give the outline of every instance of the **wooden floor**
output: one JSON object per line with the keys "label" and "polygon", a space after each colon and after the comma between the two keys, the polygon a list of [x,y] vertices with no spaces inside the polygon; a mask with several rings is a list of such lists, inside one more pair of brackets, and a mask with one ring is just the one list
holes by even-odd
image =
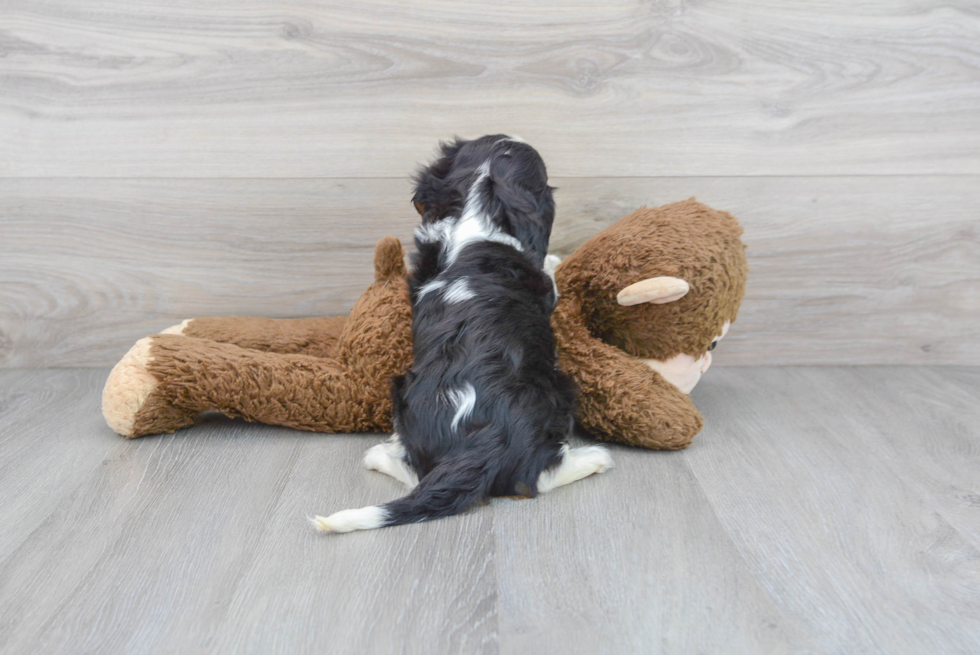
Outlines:
{"label": "wooden floor", "polygon": [[463,516],[425,524],[340,536],[320,536],[306,523],[306,515],[382,501],[402,493],[394,481],[359,467],[360,454],[378,437],[314,435],[215,417],[176,435],[127,442],[109,432],[98,411],[105,370],[6,370],[0,378],[0,652],[13,653],[550,653],[758,653],[762,652],[877,653],[980,653],[980,367],[819,367],[713,369],[694,394],[708,421],[703,433],[688,451],[667,454],[614,447],[617,468],[534,501],[499,500]]}

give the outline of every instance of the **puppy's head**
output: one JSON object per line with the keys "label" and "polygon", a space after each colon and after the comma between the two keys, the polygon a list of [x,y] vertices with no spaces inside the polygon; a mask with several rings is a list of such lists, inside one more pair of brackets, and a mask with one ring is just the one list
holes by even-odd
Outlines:
{"label": "puppy's head", "polygon": [[548,185],[546,167],[540,156],[531,146],[516,138],[501,134],[485,136],[474,140],[457,139],[441,144],[438,158],[430,165],[421,169],[415,176],[415,193],[412,200],[424,223],[460,217],[468,208],[477,211],[495,228],[518,239],[525,246],[525,253],[540,267],[546,253],[555,211],[552,190]]}

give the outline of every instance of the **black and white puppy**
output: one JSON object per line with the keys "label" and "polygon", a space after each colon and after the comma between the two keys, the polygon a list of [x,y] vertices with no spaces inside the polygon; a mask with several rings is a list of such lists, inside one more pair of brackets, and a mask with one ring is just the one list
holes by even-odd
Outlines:
{"label": "black and white puppy", "polygon": [[542,270],[554,217],[554,205],[544,163],[535,149],[520,140],[502,134],[442,144],[439,160],[417,174],[414,202],[423,222],[415,231],[416,246],[410,282],[413,314],[413,370],[393,382],[394,433],[389,440],[366,451],[364,466],[391,475],[413,489],[409,495],[382,505],[342,511],[312,520],[321,531],[345,532],[417,522],[457,514],[492,496],[534,496],[611,467],[609,452],[600,445],[571,449],[566,441],[573,424],[574,383],[557,369],[555,343],[549,319],[557,297],[552,279]]}

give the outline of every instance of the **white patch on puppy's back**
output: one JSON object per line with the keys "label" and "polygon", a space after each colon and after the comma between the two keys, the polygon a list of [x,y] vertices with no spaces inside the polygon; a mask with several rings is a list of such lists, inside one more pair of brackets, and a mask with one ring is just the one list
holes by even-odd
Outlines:
{"label": "white patch on puppy's back", "polygon": [[457,430],[459,423],[467,418],[471,415],[476,403],[476,393],[475,389],[471,383],[466,383],[462,389],[453,389],[448,391],[447,394],[449,401],[456,409],[452,422],[451,427],[454,431]]}
{"label": "white patch on puppy's back", "polygon": [[445,302],[450,303],[457,303],[472,299],[476,294],[470,288],[466,278],[460,278],[447,287],[443,295]]}

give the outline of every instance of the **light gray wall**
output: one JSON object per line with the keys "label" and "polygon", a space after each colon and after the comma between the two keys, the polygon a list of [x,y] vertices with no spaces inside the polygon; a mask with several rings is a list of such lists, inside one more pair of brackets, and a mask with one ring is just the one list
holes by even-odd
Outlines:
{"label": "light gray wall", "polygon": [[408,240],[416,217],[409,204],[408,172],[431,155],[438,139],[503,131],[521,135],[541,150],[556,185],[559,213],[552,247],[563,254],[632,208],[695,196],[742,219],[752,268],[744,310],[717,357],[719,364],[802,363],[980,363],[980,5],[974,2],[633,2],[351,2],[247,0],[152,2],[7,0],[0,7],[0,367],[109,366],[138,338],[194,315],[250,314],[280,317],[345,313],[370,279],[372,244],[386,233]]}

